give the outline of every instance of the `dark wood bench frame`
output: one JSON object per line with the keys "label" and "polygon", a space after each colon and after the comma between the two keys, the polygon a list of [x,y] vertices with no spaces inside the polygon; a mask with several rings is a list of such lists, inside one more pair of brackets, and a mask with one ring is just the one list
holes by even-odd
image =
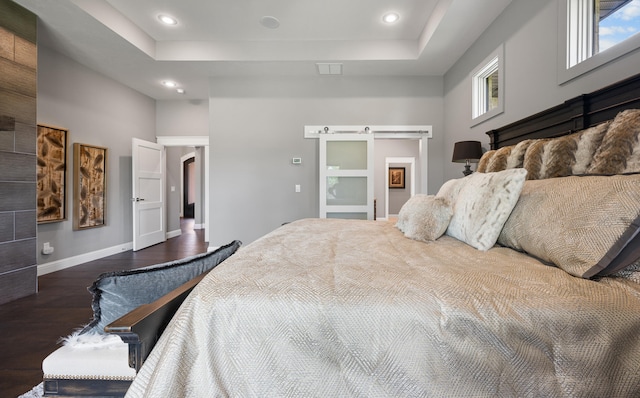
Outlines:
{"label": "dark wood bench frame", "polygon": [[[151,303],[140,306],[111,323],[105,327],[105,332],[119,335],[123,341],[128,344],[129,354],[129,366],[138,372],[157,341],[177,310],[196,285],[208,274],[204,273],[187,282]],[[69,379],[61,379],[43,378],[44,397],[76,397],[80,396],[101,397],[123,397],[131,384],[130,380]]]}

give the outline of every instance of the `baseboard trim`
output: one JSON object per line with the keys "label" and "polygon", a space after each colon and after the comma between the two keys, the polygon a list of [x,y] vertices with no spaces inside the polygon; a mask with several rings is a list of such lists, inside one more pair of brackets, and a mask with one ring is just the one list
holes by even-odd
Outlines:
{"label": "baseboard trim", "polygon": [[182,234],[181,229],[177,229],[177,230],[167,232],[166,235],[166,239],[170,239],[174,237],[180,236]]}
{"label": "baseboard trim", "polygon": [[112,255],[120,253],[124,251],[132,250],[133,246],[133,242],[129,242],[123,244],[95,251],[59,260],[47,263],[37,265],[37,275],[39,276],[72,267],[83,263],[95,260]]}

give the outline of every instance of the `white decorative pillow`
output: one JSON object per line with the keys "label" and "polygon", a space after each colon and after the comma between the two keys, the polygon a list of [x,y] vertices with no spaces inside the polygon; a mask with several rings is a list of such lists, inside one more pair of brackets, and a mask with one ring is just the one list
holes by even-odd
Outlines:
{"label": "white decorative pillow", "polygon": [[437,197],[432,195],[421,195],[412,197],[411,212],[405,212],[407,217],[404,223],[404,233],[406,237],[416,240],[423,241],[432,241],[437,239],[444,234],[448,226],[453,213],[452,208],[446,199]]}
{"label": "white decorative pillow", "polygon": [[446,232],[450,236],[462,241],[484,252],[494,246],[505,222],[511,213],[518,200],[526,178],[527,170],[522,168],[490,173],[475,173],[469,176],[460,191],[453,207],[453,215]]}
{"label": "white decorative pillow", "polygon": [[409,199],[401,208],[398,214],[398,218],[395,226],[402,232],[405,232],[406,226],[410,215],[414,213],[416,208],[423,197],[429,196],[425,194],[416,194]]}
{"label": "white decorative pillow", "polygon": [[445,199],[453,206],[458,196],[460,191],[464,185],[467,180],[471,177],[469,176],[466,177],[448,180],[443,184],[437,193],[435,197],[440,197]]}

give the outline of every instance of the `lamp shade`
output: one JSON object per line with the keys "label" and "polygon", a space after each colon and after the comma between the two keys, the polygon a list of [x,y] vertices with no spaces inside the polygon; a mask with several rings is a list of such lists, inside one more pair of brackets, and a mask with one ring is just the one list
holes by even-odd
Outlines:
{"label": "lamp shade", "polygon": [[477,163],[482,156],[482,149],[480,141],[461,141],[454,144],[454,150],[452,160],[452,162],[463,163]]}

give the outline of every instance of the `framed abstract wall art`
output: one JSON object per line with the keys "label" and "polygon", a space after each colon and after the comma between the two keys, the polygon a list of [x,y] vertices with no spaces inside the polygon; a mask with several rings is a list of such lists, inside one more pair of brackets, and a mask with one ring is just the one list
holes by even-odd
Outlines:
{"label": "framed abstract wall art", "polygon": [[106,214],[107,154],[107,148],[79,143],[74,143],[73,149],[74,173],[74,191],[73,200],[74,204],[73,215],[73,230],[79,230],[104,226],[106,221]]}
{"label": "framed abstract wall art", "polygon": [[389,167],[389,188],[401,189],[405,189],[405,167]]}
{"label": "framed abstract wall art", "polygon": [[67,129],[44,125],[37,125],[37,182],[36,186],[37,194],[37,223],[42,224],[67,220],[66,178],[67,174]]}

